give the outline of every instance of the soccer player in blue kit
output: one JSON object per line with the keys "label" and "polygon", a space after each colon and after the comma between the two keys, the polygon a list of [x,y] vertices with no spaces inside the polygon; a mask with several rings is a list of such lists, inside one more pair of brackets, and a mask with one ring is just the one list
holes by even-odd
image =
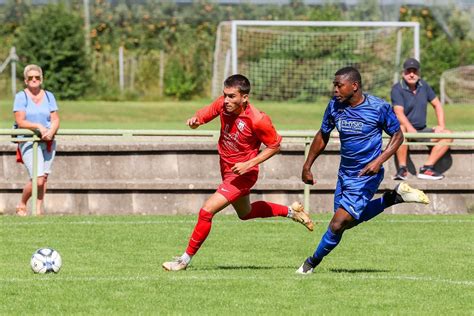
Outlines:
{"label": "soccer player in blue kit", "polygon": [[[384,100],[362,92],[362,80],[359,71],[352,67],[346,67],[336,71],[333,83],[333,92],[334,96],[330,101],[325,112],[321,128],[314,137],[308,156],[303,166],[302,175],[302,181],[307,184],[315,184],[311,167],[318,156],[323,152],[329,140],[331,131],[335,128],[338,130],[341,144],[341,159],[334,199],[334,214],[325,233],[313,255],[307,258],[296,272],[300,274],[310,274],[319,263],[339,244],[344,231],[372,218],[379,214],[386,208],[398,203],[409,202],[429,204],[429,199],[422,191],[412,188],[407,183],[401,182],[394,190],[384,193],[380,199],[371,200],[384,177],[384,170],[382,164],[386,161],[395,153],[402,143],[404,137],[397,119],[390,105]],[[386,147],[382,152],[382,130],[391,137]]]}

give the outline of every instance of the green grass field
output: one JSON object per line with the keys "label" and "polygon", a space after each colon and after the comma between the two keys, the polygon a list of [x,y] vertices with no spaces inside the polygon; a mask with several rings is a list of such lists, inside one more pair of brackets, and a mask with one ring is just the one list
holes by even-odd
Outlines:
{"label": "green grass field", "polygon": [[[212,100],[195,100],[197,101],[175,102],[171,101],[163,102],[116,102],[94,101],[65,101],[59,103],[61,123],[61,128],[88,129],[188,129],[185,125],[186,119],[193,115],[197,109],[210,103]],[[281,102],[277,103],[257,101],[253,104],[270,115],[277,129],[282,130],[317,130],[320,126],[326,104]],[[474,115],[474,105],[450,105],[445,107],[446,121],[447,127],[455,131],[474,130],[472,119]],[[13,122],[12,105],[13,100],[2,100],[0,104],[0,128],[11,128]],[[433,109],[429,108],[429,126],[437,125]],[[218,129],[218,119],[201,128],[206,129]]]}
{"label": "green grass field", "polygon": [[[187,271],[173,273],[162,271],[160,263],[183,251],[197,216],[54,216],[21,218],[12,216],[1,216],[0,279],[0,315],[42,314],[81,314],[85,315],[146,314],[279,314],[313,314],[346,315],[351,314],[470,315],[474,314],[474,229],[474,215],[430,216],[400,215],[382,215],[346,233],[341,244],[320,266],[312,276],[299,276],[294,273],[305,257],[313,251],[328,223],[329,215],[312,215],[319,224],[313,233],[308,232],[300,225],[285,219],[275,219],[241,222],[234,216],[219,215],[215,218],[211,235]],[[34,275],[30,269],[28,260],[35,249],[49,245],[58,250],[63,258],[63,267],[58,275]]]}

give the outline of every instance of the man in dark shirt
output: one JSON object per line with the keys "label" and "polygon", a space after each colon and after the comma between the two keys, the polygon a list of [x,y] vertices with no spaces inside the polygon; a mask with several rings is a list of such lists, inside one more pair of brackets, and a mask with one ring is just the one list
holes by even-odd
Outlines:
{"label": "man in dark shirt", "polygon": [[[444,110],[440,101],[429,84],[420,78],[420,64],[415,58],[409,58],[404,62],[403,67],[402,79],[392,87],[391,94],[391,99],[394,111],[400,123],[403,132],[412,133],[452,133],[445,126]],[[446,153],[449,148],[447,145],[440,145],[436,144],[432,149],[427,159],[424,164],[420,169],[417,177],[421,179],[439,180],[445,177],[434,169],[434,164]],[[407,167],[407,163],[408,145],[401,145],[396,154],[399,164],[399,168],[394,178],[397,180],[405,180],[408,174]],[[427,105],[428,101],[433,107],[436,114],[438,124],[433,128],[426,127],[427,110]],[[439,142],[452,142],[452,139],[433,139],[430,141]]]}

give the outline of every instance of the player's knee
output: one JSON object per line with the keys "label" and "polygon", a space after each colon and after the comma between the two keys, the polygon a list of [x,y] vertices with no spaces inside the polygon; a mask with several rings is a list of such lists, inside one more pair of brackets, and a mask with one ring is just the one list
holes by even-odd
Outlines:
{"label": "player's knee", "polygon": [[343,222],[337,221],[331,221],[329,225],[329,227],[333,233],[338,235],[343,233],[345,228],[345,226]]}

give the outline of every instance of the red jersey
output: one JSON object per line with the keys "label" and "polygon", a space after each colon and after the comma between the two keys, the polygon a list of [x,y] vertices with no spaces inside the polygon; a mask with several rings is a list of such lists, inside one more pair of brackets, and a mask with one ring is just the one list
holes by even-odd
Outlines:
{"label": "red jersey", "polygon": [[225,163],[233,166],[235,163],[248,161],[258,155],[259,150],[261,143],[270,148],[275,148],[279,146],[282,138],[276,131],[269,116],[260,111],[250,104],[238,115],[226,112],[224,105],[224,98],[222,95],[211,104],[197,111],[196,116],[201,124],[207,123],[216,117],[220,115],[221,125],[220,135],[218,143],[218,150],[220,157]]}

